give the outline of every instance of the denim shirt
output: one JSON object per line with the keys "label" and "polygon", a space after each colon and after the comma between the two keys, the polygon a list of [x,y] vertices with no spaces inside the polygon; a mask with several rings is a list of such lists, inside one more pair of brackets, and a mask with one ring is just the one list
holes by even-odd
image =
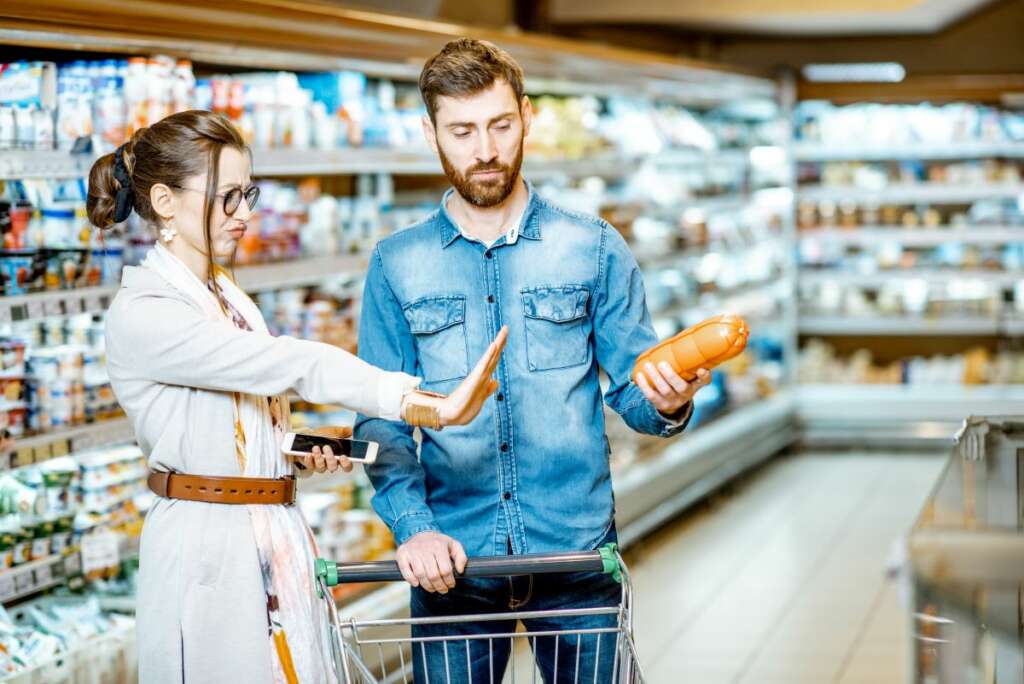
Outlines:
{"label": "denim shirt", "polygon": [[501,385],[471,425],[423,431],[419,459],[412,428],[402,423],[359,415],[355,437],[380,443],[379,459],[366,470],[376,490],[371,504],[402,544],[419,531],[438,530],[461,541],[470,556],[530,553],[592,549],[613,525],[614,505],[598,367],[606,372],[610,386],[603,398],[635,431],[667,437],[684,430],[687,420],[672,422],[661,415],[629,378],[637,355],[658,342],[646,306],[641,273],[622,236],[604,220],[559,208],[538,196],[531,186],[517,241],[510,245],[504,235],[490,247],[464,237],[446,210],[450,190],[435,215],[380,242],[371,257],[365,287],[359,337],[359,355],[374,366],[423,377],[422,389],[446,393],[455,389],[503,325],[510,327],[507,344],[495,376]]}

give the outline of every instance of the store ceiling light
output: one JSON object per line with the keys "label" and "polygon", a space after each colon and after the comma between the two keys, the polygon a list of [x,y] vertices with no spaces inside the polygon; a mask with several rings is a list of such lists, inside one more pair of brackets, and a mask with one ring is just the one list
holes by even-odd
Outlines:
{"label": "store ceiling light", "polygon": [[901,64],[893,62],[879,62],[875,63],[829,63],[809,64],[802,67],[802,75],[807,81],[816,82],[872,82],[891,83],[900,82],[906,77],[906,71]]}

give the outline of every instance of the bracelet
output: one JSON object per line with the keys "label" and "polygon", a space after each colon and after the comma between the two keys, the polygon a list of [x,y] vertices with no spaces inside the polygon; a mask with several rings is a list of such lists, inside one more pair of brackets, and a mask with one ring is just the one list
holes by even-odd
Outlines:
{"label": "bracelet", "polygon": [[435,430],[442,430],[440,414],[437,407],[431,405],[417,404],[412,401],[413,396],[417,394],[430,397],[445,398],[445,395],[421,390],[416,390],[411,393],[410,399],[406,404],[403,413],[403,420],[408,424],[415,427],[429,428]]}

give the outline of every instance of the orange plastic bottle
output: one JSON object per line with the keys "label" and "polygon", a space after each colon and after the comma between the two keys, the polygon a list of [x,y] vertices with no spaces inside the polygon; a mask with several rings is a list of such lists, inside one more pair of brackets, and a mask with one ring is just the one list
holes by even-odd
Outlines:
{"label": "orange plastic bottle", "polygon": [[749,327],[741,317],[729,313],[711,318],[681,332],[646,351],[637,358],[633,373],[634,383],[648,361],[656,365],[666,361],[681,377],[688,381],[695,379],[700,368],[710,369],[738,355],[745,349],[749,333]]}

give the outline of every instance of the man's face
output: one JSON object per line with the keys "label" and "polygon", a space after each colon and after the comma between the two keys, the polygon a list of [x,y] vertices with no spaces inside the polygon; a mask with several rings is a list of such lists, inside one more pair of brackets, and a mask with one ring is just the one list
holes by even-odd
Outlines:
{"label": "man's face", "polygon": [[529,130],[532,112],[528,97],[517,103],[513,89],[503,80],[498,80],[488,89],[465,98],[438,97],[434,124],[425,116],[423,126],[427,140],[438,154],[449,181],[465,200],[478,207],[492,207],[502,203],[514,191],[523,159],[523,141]]}

